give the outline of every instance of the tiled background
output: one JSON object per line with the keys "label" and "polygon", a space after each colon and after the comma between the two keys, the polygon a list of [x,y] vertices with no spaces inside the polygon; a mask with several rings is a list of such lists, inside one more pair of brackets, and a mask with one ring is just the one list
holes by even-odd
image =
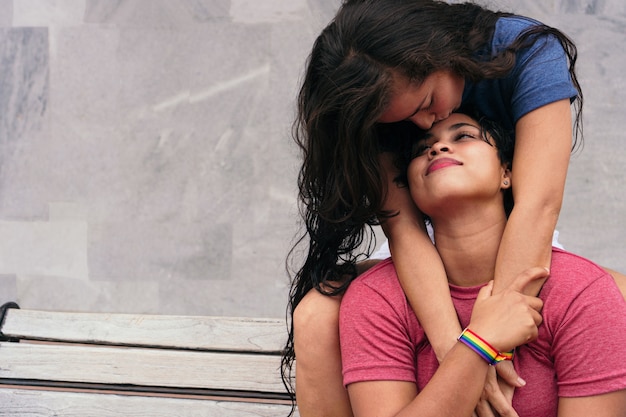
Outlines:
{"label": "tiled background", "polygon": [[[288,281],[284,262],[298,226],[295,183],[299,157],[289,135],[299,78],[314,38],[337,9],[340,0],[0,0],[0,301],[17,300],[24,308],[182,314],[284,316]],[[626,272],[625,126],[626,66],[626,4],[621,0],[527,0],[523,2],[490,0],[493,7],[529,15],[561,28],[579,44],[580,76],[585,93],[585,148],[573,156],[559,229],[564,246],[604,265]]]}

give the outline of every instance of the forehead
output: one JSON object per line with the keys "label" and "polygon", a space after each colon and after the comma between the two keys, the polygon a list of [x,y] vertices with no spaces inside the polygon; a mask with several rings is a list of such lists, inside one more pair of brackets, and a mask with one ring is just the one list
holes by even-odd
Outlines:
{"label": "forehead", "polygon": [[426,133],[430,136],[436,136],[447,131],[451,130],[455,130],[457,125],[470,125],[479,128],[479,124],[476,120],[469,116],[461,113],[452,113],[449,117],[434,124]]}

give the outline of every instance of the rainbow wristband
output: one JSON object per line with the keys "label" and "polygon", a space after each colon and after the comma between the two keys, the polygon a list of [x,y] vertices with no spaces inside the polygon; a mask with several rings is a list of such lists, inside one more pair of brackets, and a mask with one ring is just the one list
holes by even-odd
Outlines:
{"label": "rainbow wristband", "polygon": [[458,340],[470,348],[478,354],[491,365],[495,365],[500,362],[506,360],[513,360],[513,351],[501,353],[497,351],[494,347],[468,328],[465,328],[459,337]]}

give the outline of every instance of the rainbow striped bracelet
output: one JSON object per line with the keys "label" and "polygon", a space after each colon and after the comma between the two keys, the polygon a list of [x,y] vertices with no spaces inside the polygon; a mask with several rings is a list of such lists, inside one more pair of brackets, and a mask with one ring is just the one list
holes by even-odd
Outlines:
{"label": "rainbow striped bracelet", "polygon": [[500,362],[506,360],[512,360],[514,351],[506,352],[502,353],[497,351],[494,347],[468,328],[465,328],[459,337],[458,340],[470,348],[478,354],[491,365],[495,365]]}

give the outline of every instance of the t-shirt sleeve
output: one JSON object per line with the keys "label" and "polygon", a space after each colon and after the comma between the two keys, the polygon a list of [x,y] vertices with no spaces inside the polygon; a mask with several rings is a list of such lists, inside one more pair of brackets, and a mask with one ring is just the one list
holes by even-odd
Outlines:
{"label": "t-shirt sleeve", "polygon": [[569,63],[564,50],[560,43],[555,37],[550,35],[538,38],[532,46],[518,53],[514,70],[510,76],[513,83],[513,94],[511,98],[512,114],[515,122],[531,111],[548,104],[564,99],[574,100],[578,93],[573,84],[569,72]]}
{"label": "t-shirt sleeve", "polygon": [[596,395],[626,388],[626,362],[623,357],[626,352],[626,302],[610,275],[604,273],[582,290],[565,310],[560,320],[561,324],[555,331],[553,342],[553,355],[558,387],[559,397],[576,397]]}
{"label": "t-shirt sleeve", "polygon": [[[407,329],[405,302],[401,301],[405,297],[395,277],[396,285],[373,288],[359,280],[352,283],[343,298],[340,311],[340,336],[344,382],[346,386],[354,382],[384,380],[391,380],[415,382],[415,368],[414,347]],[[386,281],[385,277],[379,281]]]}

